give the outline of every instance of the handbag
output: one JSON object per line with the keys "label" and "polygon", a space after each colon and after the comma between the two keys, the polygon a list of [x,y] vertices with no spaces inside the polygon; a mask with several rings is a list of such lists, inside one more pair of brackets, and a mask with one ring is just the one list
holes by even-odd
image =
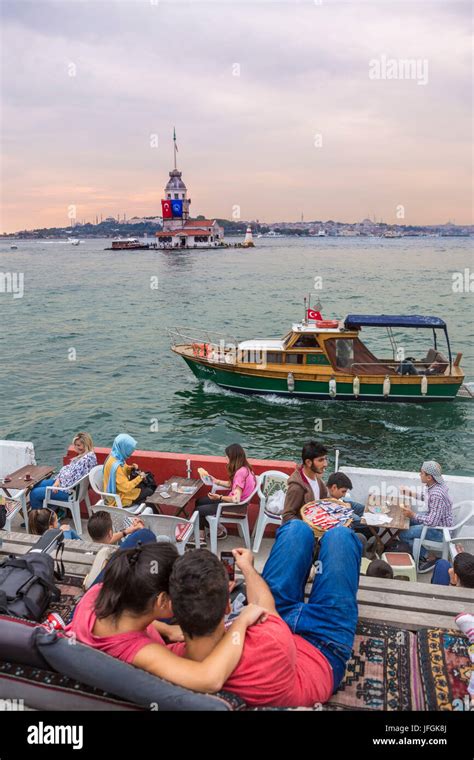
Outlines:
{"label": "handbag", "polygon": [[[156,490],[157,485],[153,473],[149,471],[147,471],[140,485],[140,486],[144,486],[151,489]],[[139,471],[133,468],[130,472],[129,480],[132,480],[138,476]]]}

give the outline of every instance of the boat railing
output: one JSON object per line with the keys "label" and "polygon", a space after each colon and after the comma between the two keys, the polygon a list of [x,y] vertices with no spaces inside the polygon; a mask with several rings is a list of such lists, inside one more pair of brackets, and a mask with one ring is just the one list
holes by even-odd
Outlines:
{"label": "boat railing", "polygon": [[[339,367],[337,368],[342,371],[345,369],[355,372],[360,371],[366,368],[370,369],[372,367],[385,367],[393,373],[399,375],[399,370],[404,360],[394,359],[396,360],[389,360],[379,359],[371,362],[353,362],[349,364],[345,368]],[[423,367],[426,371],[428,368],[427,363],[423,361],[409,361],[415,367]],[[441,375],[445,373],[445,369],[441,369],[437,372],[432,372],[428,374],[435,375],[437,374]]]}
{"label": "boat railing", "polygon": [[397,374],[396,369],[400,364],[400,361],[386,360],[376,360],[369,362],[353,362],[348,364],[346,368],[338,367],[339,370],[344,371],[344,369],[348,369],[355,372],[369,369],[375,367],[381,367],[385,368],[395,374]]}
{"label": "boat railing", "polygon": [[172,347],[181,346],[207,344],[222,350],[228,348],[237,348],[238,342],[234,336],[228,334],[210,330],[202,329],[196,331],[194,328],[176,326],[167,330],[168,334],[170,338]]}

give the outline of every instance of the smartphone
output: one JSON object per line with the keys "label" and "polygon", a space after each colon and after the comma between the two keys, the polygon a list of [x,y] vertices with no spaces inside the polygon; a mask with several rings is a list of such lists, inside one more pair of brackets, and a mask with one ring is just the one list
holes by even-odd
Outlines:
{"label": "smartphone", "polygon": [[225,568],[229,576],[229,580],[232,581],[235,579],[235,558],[231,551],[221,551],[221,561]]}

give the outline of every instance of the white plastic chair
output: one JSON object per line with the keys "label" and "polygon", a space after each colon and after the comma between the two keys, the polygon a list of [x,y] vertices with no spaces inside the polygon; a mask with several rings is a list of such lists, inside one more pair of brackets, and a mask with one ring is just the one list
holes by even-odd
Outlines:
{"label": "white plastic chair", "polygon": [[452,541],[448,542],[449,559],[451,563],[455,560],[454,559],[459,552],[457,551],[456,546],[459,543],[461,543],[465,551],[471,554],[474,554],[474,530],[471,529],[470,534],[462,537],[462,541],[460,542],[456,539]]}
{"label": "white plastic chair", "polygon": [[254,528],[253,539],[254,537],[253,550],[254,553],[258,553],[267,524],[281,525],[282,520],[282,516],[266,511],[266,504],[268,499],[275,491],[280,490],[286,491],[286,485],[289,475],[280,471],[274,470],[268,470],[261,474],[257,492],[260,500],[260,506],[258,518]]}
{"label": "white plastic chair", "polygon": [[68,493],[68,501],[55,499],[53,492],[53,486],[46,487],[45,497],[43,501],[43,508],[47,508],[51,506],[62,508],[71,512],[75,530],[78,534],[82,534],[82,527],[80,511],[80,504],[84,499],[89,516],[91,512],[91,505],[89,497],[89,474],[87,474],[71,486],[67,488],[62,487],[58,490]]}
{"label": "white plastic chair", "polygon": [[[210,531],[210,548],[211,552],[217,555],[217,539],[218,527],[220,523],[237,525],[238,529],[244,540],[246,548],[250,549],[251,545],[248,518],[248,505],[258,490],[260,480],[260,476],[256,476],[256,485],[245,501],[237,503],[223,502],[219,503],[215,515],[210,515],[206,516]],[[212,491],[219,490],[224,487],[214,487]]]}
{"label": "white plastic chair", "polygon": [[461,544],[465,547],[466,551],[471,551],[470,544],[469,547],[465,544],[474,540],[474,502],[466,499],[455,506],[453,512],[455,516],[455,525],[443,528],[444,541],[448,543],[448,549],[451,560],[453,560],[457,553],[455,547],[456,544]]}
{"label": "white plastic chair", "polygon": [[23,515],[23,519],[26,527],[28,524],[28,513],[26,501],[26,490],[19,491],[14,491],[11,496],[6,496],[6,502],[7,514],[4,529],[6,531],[11,531],[11,526],[13,519],[17,513],[21,510]]}
{"label": "white plastic chair", "polygon": [[[448,559],[449,545],[454,539],[456,543],[461,543],[462,532],[463,526],[468,526],[469,522],[474,517],[474,506],[472,501],[465,500],[453,506],[453,516],[455,521],[455,525],[451,527],[441,526],[431,526],[423,525],[422,531],[420,537],[414,540],[413,549],[413,555],[416,565],[418,573],[419,571],[419,559],[422,546],[433,551],[440,552],[443,559]],[[426,534],[429,529],[437,530],[442,533],[442,539],[439,541],[430,541],[426,539]],[[472,525],[471,530],[467,529],[472,534]]]}
{"label": "white plastic chair", "polygon": [[[36,465],[36,461],[33,443],[29,442],[1,440],[0,443],[0,479],[12,472],[26,465]],[[16,514],[22,510],[23,518],[26,526],[28,523],[28,514],[26,497],[27,495],[27,489],[17,490],[10,491],[5,483],[5,488],[11,493],[11,497],[5,494],[6,500],[7,513],[4,531],[11,531],[12,521]]]}
{"label": "white plastic chair", "polygon": [[[200,549],[199,520],[199,514],[196,510],[190,519],[166,515],[144,514],[140,514],[139,517],[147,528],[154,533],[158,541],[163,540],[175,544],[179,554],[184,554],[186,546],[192,535],[194,535],[196,549]],[[123,529],[126,510],[111,506],[106,506],[97,504],[92,507],[92,512],[107,511],[111,516],[114,533]]]}
{"label": "white plastic chair", "polygon": [[101,497],[99,501],[93,506],[108,506],[108,498],[112,499],[118,508],[123,508],[120,496],[116,494],[109,493],[103,490],[103,465],[96,465],[89,473],[89,481],[93,491]]}

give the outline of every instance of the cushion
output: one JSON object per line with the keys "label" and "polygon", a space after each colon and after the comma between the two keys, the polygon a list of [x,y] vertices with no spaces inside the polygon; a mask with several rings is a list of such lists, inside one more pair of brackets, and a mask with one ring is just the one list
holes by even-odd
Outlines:
{"label": "cushion", "polygon": [[47,663],[35,646],[35,630],[38,624],[37,623],[14,617],[0,614],[0,647],[2,659],[21,664],[41,668],[48,668]]}
{"label": "cushion", "polygon": [[24,706],[32,709],[54,711],[61,710],[76,711],[91,710],[95,711],[100,710],[113,711],[117,710],[142,711],[140,707],[115,697],[103,691],[96,689],[57,673],[43,669],[6,661],[0,661],[0,699],[9,700],[21,700]]}
{"label": "cushion", "polygon": [[35,644],[51,669],[90,686],[97,688],[148,709],[153,709],[154,704],[160,712],[181,710],[198,711],[226,711],[231,708],[225,699],[216,695],[199,694],[175,685],[86,645],[76,642],[63,635],[58,635],[56,631],[50,632],[39,626],[35,632]]}

